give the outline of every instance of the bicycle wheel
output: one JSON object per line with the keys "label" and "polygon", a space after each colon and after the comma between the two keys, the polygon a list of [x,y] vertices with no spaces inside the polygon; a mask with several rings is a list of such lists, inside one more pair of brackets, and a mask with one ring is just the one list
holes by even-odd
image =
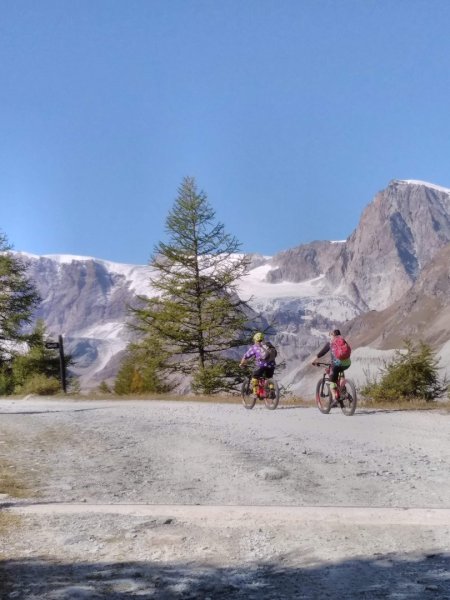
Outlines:
{"label": "bicycle wheel", "polygon": [[242,403],[246,409],[253,409],[256,403],[256,398],[253,394],[253,391],[250,384],[250,378],[247,378],[243,381],[241,389]]}
{"label": "bicycle wheel", "polygon": [[331,407],[331,402],[330,391],[328,383],[322,377],[318,382],[316,388],[316,402],[319,409],[321,413],[326,414],[330,413]]}
{"label": "bicycle wheel", "polygon": [[356,388],[352,380],[346,378],[346,384],[340,391],[340,398],[338,401],[341,409],[344,415],[348,416],[352,416],[356,410],[357,400]]}
{"label": "bicycle wheel", "polygon": [[264,402],[267,409],[271,410],[275,410],[278,406],[280,394],[279,387],[277,381],[273,379],[267,379],[265,387],[265,395]]}

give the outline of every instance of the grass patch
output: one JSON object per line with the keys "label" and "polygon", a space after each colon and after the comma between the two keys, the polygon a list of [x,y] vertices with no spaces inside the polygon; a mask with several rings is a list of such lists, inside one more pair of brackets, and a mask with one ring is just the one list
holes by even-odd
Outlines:
{"label": "grass patch", "polygon": [[[89,400],[134,401],[164,401],[187,402],[193,402],[219,404],[234,404],[238,405],[242,403],[242,398],[240,394],[219,394],[213,395],[191,394],[159,393],[148,393],[140,394],[120,395],[113,393],[103,393],[96,391],[70,396],[67,400],[74,400],[78,401]],[[305,400],[299,397],[290,395],[285,397],[280,398],[279,406],[302,406],[306,407],[315,405],[314,400]]]}
{"label": "grass patch", "polygon": [[[56,435],[54,434],[57,430],[53,428],[37,436],[33,436],[30,430],[26,445],[26,453],[24,453],[23,446],[23,440],[14,429],[9,429],[7,425],[3,425],[0,430],[2,443],[0,447],[0,494],[4,494],[12,498],[29,498],[38,494],[35,488],[38,479],[45,476],[45,467],[40,468],[39,473],[34,469],[27,456],[35,456],[36,449],[44,447],[56,448]],[[64,434],[58,431],[59,438]]]}
{"label": "grass patch", "polygon": [[0,537],[5,538],[8,532],[18,528],[22,524],[21,518],[17,515],[9,513],[4,511],[0,511]]}
{"label": "grass patch", "polygon": [[378,401],[368,398],[363,398],[359,400],[359,406],[362,408],[372,408],[382,410],[390,410],[417,411],[421,410],[426,411],[433,411],[450,412],[450,401],[436,401],[414,400],[410,401],[406,400],[386,401]]}
{"label": "grass patch", "polygon": [[2,460],[0,460],[0,494],[6,494],[9,496],[16,498],[26,498],[29,494],[29,488],[24,482],[25,477],[17,472],[16,468],[6,463]]}

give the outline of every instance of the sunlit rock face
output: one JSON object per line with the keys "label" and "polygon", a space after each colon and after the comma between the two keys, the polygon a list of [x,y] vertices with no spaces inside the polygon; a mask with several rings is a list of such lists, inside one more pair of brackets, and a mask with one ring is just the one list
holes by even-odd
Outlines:
{"label": "sunlit rock face", "polygon": [[359,225],[341,248],[341,254],[326,273],[327,278],[336,286],[336,291],[349,296],[363,309],[383,309],[399,299],[414,283],[422,270],[441,248],[450,242],[450,190],[422,182],[393,180],[387,188],[376,195],[374,199],[363,212]]}

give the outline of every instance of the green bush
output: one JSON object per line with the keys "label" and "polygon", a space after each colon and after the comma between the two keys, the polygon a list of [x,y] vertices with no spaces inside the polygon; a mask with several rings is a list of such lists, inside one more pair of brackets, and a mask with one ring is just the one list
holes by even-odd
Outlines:
{"label": "green bush", "polygon": [[[38,320],[32,333],[26,336],[27,348],[25,353],[14,351],[7,361],[0,365],[0,395],[29,393],[44,394],[52,394],[59,391],[61,387],[60,380],[60,359],[58,350],[47,348],[45,343],[46,337],[45,325],[42,320]],[[73,361],[71,355],[65,355],[65,367],[70,366]],[[69,374],[67,378],[67,384],[71,386],[74,378]]]}
{"label": "green bush", "polygon": [[75,395],[81,393],[81,386],[80,382],[78,378],[74,376],[70,376],[68,379],[68,393]]}
{"label": "green bush", "polygon": [[99,384],[98,388],[98,392],[104,394],[110,394],[111,392],[111,390],[107,383],[104,381],[103,381]]}
{"label": "green bush", "polygon": [[3,396],[12,394],[14,390],[14,383],[13,379],[10,365],[6,363],[2,363],[4,364],[0,364],[0,396]]}
{"label": "green bush", "polygon": [[203,369],[199,369],[194,375],[192,379],[192,388],[195,393],[210,395],[214,394],[222,390],[224,379],[224,367],[220,364],[214,364],[216,365],[205,366]]}
{"label": "green bush", "polygon": [[158,356],[153,356],[145,344],[139,345],[131,344],[128,349],[128,352],[122,362],[114,384],[114,392],[119,395],[124,395],[150,393],[162,393],[170,391],[171,385],[161,379],[158,369]]}
{"label": "green bush", "polygon": [[439,361],[430,346],[420,340],[415,346],[410,339],[405,339],[404,344],[404,349],[396,351],[392,360],[387,362],[381,370],[381,379],[370,381],[360,390],[363,395],[377,401],[395,401],[404,400],[408,401],[421,400],[431,401],[443,395],[447,388],[448,383],[445,379],[440,379],[438,365]]}
{"label": "green bush", "polygon": [[52,377],[48,377],[42,374],[33,374],[27,379],[23,385],[15,389],[16,393],[24,394],[53,395],[61,391],[61,385],[58,379]]}

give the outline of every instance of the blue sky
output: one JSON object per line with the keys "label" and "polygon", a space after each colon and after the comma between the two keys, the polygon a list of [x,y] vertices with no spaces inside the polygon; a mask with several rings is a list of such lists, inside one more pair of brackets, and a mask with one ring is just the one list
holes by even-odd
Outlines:
{"label": "blue sky", "polygon": [[217,211],[217,219],[241,242],[243,251],[270,254],[317,239],[345,239],[356,227],[365,205],[393,179],[420,179],[450,188],[450,2],[446,0],[55,0],[0,0],[0,226],[16,249],[37,254],[61,253],[93,256],[120,262],[146,264],[157,242],[165,239],[164,224],[183,177],[192,175]]}

